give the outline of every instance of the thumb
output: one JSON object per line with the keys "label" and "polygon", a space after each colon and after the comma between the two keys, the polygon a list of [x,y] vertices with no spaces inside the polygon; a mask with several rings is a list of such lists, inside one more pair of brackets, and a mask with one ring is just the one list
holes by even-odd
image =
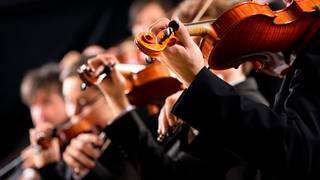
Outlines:
{"label": "thumb", "polygon": [[191,38],[189,33],[187,29],[184,25],[177,17],[173,17],[173,20],[177,22],[179,26],[178,30],[176,32],[175,30],[175,35],[179,40],[180,42],[185,48],[192,47],[193,40]]}
{"label": "thumb", "polygon": [[111,71],[112,71],[111,76],[112,82],[117,85],[125,83],[125,79],[123,75],[121,73],[117,68],[118,67],[113,67]]}

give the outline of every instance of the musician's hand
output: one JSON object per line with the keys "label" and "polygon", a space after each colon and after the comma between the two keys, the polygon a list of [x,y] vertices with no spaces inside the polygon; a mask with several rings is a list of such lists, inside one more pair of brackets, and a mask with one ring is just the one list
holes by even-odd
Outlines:
{"label": "musician's hand", "polygon": [[93,146],[98,146],[96,147],[102,146],[103,142],[103,141],[98,135],[91,133],[84,133],[79,135],[75,138],[71,140],[71,142],[67,147],[63,154],[63,159],[67,165],[73,169],[75,173],[79,175],[83,175],[84,174],[89,170],[95,167],[96,163],[95,163],[98,158],[100,157],[101,153],[99,149]]}
{"label": "musician's hand", "polygon": [[[177,77],[184,83],[186,87],[189,87],[196,74],[205,66],[205,61],[201,51],[195,42],[191,38],[185,26],[176,18],[173,19],[179,24],[179,29],[175,33],[176,36],[181,44],[175,44],[174,46],[168,47],[160,54],[159,60],[165,63],[172,71],[176,73]],[[149,27],[151,31],[156,34],[160,31],[167,27],[169,20],[164,18]]]}
{"label": "musician's hand", "polygon": [[[118,115],[122,112],[126,110],[130,105],[129,101],[125,93],[126,87],[126,80],[122,74],[117,70],[115,65],[115,67],[111,68],[111,72],[110,75],[97,85],[104,95],[108,103],[110,103],[111,109],[108,109],[114,112],[114,114]],[[101,67],[101,64],[108,65],[117,63],[117,59],[113,56],[105,54],[101,54],[89,60],[88,63],[91,68],[95,69],[100,65]]]}
{"label": "musician's hand", "polygon": [[164,105],[161,109],[158,119],[158,133],[162,135],[164,135],[168,133],[169,131],[169,127],[175,126],[177,124],[178,120],[178,118],[171,113],[171,111],[173,107],[177,100],[180,96],[183,91],[179,91],[167,97]]}
{"label": "musician's hand", "polygon": [[[36,167],[40,168],[50,163],[59,161],[60,159],[60,151],[59,140],[56,138],[52,138],[51,135],[53,127],[51,124],[47,123],[40,123],[36,128],[30,129],[29,134],[30,132],[30,139],[31,145],[33,148],[33,152],[32,156]],[[44,144],[39,144],[39,139],[45,137]]]}

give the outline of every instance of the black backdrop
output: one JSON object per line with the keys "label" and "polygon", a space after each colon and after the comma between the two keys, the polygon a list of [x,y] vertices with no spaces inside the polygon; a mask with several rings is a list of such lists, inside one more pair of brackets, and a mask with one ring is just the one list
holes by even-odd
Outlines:
{"label": "black backdrop", "polygon": [[11,0],[7,2],[0,0],[0,54],[1,66],[0,75],[1,79],[0,98],[1,107],[0,112],[1,125],[0,132],[0,161],[8,158],[22,147],[25,142],[22,137],[28,137],[28,130],[32,125],[28,109],[21,102],[19,91],[19,87],[23,74],[28,70],[49,61],[58,61],[68,51],[73,49],[77,50],[81,50],[88,45],[97,44],[107,47],[130,35],[127,26],[127,13],[131,0],[67,0]]}

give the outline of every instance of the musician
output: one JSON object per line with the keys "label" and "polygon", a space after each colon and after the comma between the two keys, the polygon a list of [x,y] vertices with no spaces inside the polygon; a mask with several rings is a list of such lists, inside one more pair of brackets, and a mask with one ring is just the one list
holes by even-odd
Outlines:
{"label": "musician", "polygon": [[[29,107],[32,121],[34,126],[30,131],[30,139],[31,145],[22,152],[21,156],[24,160],[20,167],[17,167],[15,173],[11,176],[9,178],[17,179],[18,177],[22,179],[36,178],[49,179],[45,176],[42,176],[41,172],[46,172],[46,166],[50,166],[50,164],[60,161],[60,156],[59,145],[56,139],[52,141],[50,147],[46,150],[39,148],[36,142],[37,133],[41,132],[45,132],[67,121],[67,115],[64,106],[64,100],[62,94],[62,85],[59,79],[60,70],[58,64],[53,63],[49,63],[37,68],[33,69],[26,73],[22,81],[20,90],[23,102]],[[46,175],[50,175],[46,173]]]}
{"label": "musician", "polygon": [[[244,160],[225,150],[216,146],[214,153],[218,156],[213,163],[217,164],[217,168],[213,171],[217,179],[228,179],[232,180],[241,179],[261,179],[261,172],[254,166],[249,164]],[[260,102],[267,105],[269,104],[267,101],[259,91],[255,78],[251,77],[247,77],[252,68],[251,63],[245,63],[236,69],[232,68],[225,70],[212,70],[216,75],[234,87],[236,92],[249,98],[257,102]],[[183,19],[182,22],[190,22],[197,18],[206,19],[216,18],[223,12],[236,3],[243,2],[243,0],[231,1],[200,1],[184,0],[176,9],[173,14]],[[166,103],[162,109],[159,118],[159,128],[160,134],[167,134],[170,128],[176,124],[176,117],[170,113],[173,106],[181,93],[177,93],[169,97],[168,96]],[[200,132],[196,132],[192,127],[185,136],[189,142],[188,144],[182,143],[186,140],[180,140],[175,143],[180,145],[180,150],[188,151],[190,155],[198,152],[199,145],[197,145],[197,141],[196,134]],[[201,40],[200,37],[193,37],[193,41],[197,42]],[[208,7],[207,9],[203,10],[202,7]],[[200,17],[198,12],[203,12]],[[179,152],[177,149],[176,152],[179,156]]]}
{"label": "musician", "polygon": [[[130,28],[132,36],[127,38],[117,45],[107,49],[105,53],[114,55],[120,63],[127,64],[137,64],[148,65],[148,62],[146,62],[146,57],[142,52],[138,50],[134,43],[134,36],[141,32],[143,30],[147,30],[148,26],[156,21],[160,18],[167,17],[172,7],[170,1],[164,0],[136,0],[132,2],[129,11],[129,20],[128,24]],[[159,100],[158,102],[150,104],[144,105],[141,108],[140,106],[138,111],[139,115],[143,117],[144,122],[146,123],[152,134],[156,139],[157,135],[157,125],[158,127],[157,119],[160,109],[164,103],[163,100]],[[170,143],[167,144],[170,145]]]}
{"label": "musician", "polygon": [[[263,177],[259,169],[253,165],[247,163],[247,162],[222,148],[216,145],[215,147],[215,151],[210,152],[216,154],[216,159],[211,163],[216,164],[217,168],[212,172],[211,176],[220,179],[232,180],[243,179],[247,180],[252,179],[260,179]],[[236,69],[232,68],[224,70],[212,70],[213,73],[223,80],[232,85],[236,92],[256,102],[265,104],[266,105],[270,105],[267,101],[259,91],[257,83],[253,77],[247,77],[252,67],[250,63],[245,63]],[[177,124],[178,119],[171,112],[172,108],[183,91],[174,94],[168,97],[165,104],[162,108],[159,117],[159,134],[165,134],[169,133],[169,129]],[[200,141],[197,137],[199,134],[199,132],[191,127],[187,134],[185,130],[182,131],[183,135],[178,135],[188,139],[186,140],[179,140],[176,144],[180,145],[179,147],[173,146],[176,150],[175,155],[178,156],[186,152],[196,157],[200,158],[200,152],[199,147],[201,147]],[[176,133],[173,135],[177,136]]]}
{"label": "musician", "polygon": [[[201,51],[190,37],[186,29],[179,20],[175,19],[181,27],[175,34],[181,44],[167,48],[160,56],[160,60],[164,61],[177,75],[184,83],[187,88],[182,94],[173,108],[173,113],[200,132],[201,143],[200,154],[202,174],[210,175],[215,168],[214,161],[216,157],[212,144],[219,145],[235,155],[255,165],[273,179],[318,179],[320,175],[318,171],[319,165],[319,144],[317,140],[319,121],[319,89],[313,86],[314,79],[319,79],[319,53],[316,49],[319,45],[319,32],[315,37],[297,56],[290,68],[279,70],[278,66],[276,71],[269,71],[269,73],[283,73],[288,71],[281,89],[272,108],[249,99],[236,93],[232,87],[212,73],[205,65]],[[117,141],[123,148],[128,156],[138,157],[140,172],[145,179],[180,178],[184,179],[192,176],[194,172],[188,168],[195,170],[197,166],[194,161],[190,166],[184,166],[165,156],[150,137],[149,133],[129,103],[124,93],[124,80],[120,73],[114,68],[108,80],[104,81],[103,89],[108,100],[112,103],[114,112],[118,112],[118,117],[104,130],[110,138]],[[163,22],[159,21],[153,28],[159,31],[168,25],[168,21]],[[105,64],[114,63],[114,60],[100,58]],[[164,173],[155,175],[155,169]],[[123,135],[123,131],[129,132],[129,136]],[[182,168],[184,173],[179,172]],[[204,104],[206,102],[211,105]]]}
{"label": "musician", "polygon": [[[202,141],[204,147],[202,151],[203,157],[203,168],[208,170],[213,159],[211,146],[205,145],[213,142],[222,146],[251,163],[256,164],[264,173],[269,175],[274,179],[318,179],[320,175],[318,170],[320,155],[318,151],[320,145],[318,140],[320,115],[319,110],[319,89],[313,85],[319,78],[319,65],[320,55],[318,50],[320,36],[319,31],[314,38],[297,56],[289,70],[272,108],[254,102],[235,93],[234,89],[212,73],[205,66],[201,52],[191,39],[184,26],[180,23],[181,27],[176,34],[181,44],[166,49],[162,54],[160,59],[172,69],[188,88],[182,94],[173,108],[173,113],[204,134]],[[160,23],[155,26],[162,29],[167,23]],[[282,70],[274,72],[284,72],[289,69]],[[210,104],[206,106],[203,102]]]}
{"label": "musician", "polygon": [[[80,86],[82,82],[78,74],[78,69],[81,65],[86,64],[87,60],[84,58],[70,66],[61,73],[61,79],[63,83],[63,94],[65,98],[67,113],[70,118],[75,121],[82,121],[84,120],[92,124],[92,131],[86,132],[86,131],[73,138],[63,153],[63,159],[71,171],[71,173],[66,173],[66,179],[137,179],[138,176],[130,163],[123,157],[122,150],[118,148],[117,143],[112,141],[103,152],[100,147],[104,146],[108,139],[101,138],[100,129],[101,129],[109,125],[114,118],[115,114],[111,109],[112,104],[108,104],[102,93],[95,86],[89,87],[84,91],[81,91]],[[97,55],[101,57],[106,55]],[[108,159],[103,157],[108,156]]]}
{"label": "musician", "polygon": [[[139,179],[147,179],[151,180],[158,179],[192,179],[199,178],[200,166],[200,160],[188,154],[184,154],[182,159],[175,159],[167,155],[162,146],[157,143],[145,123],[141,120],[136,108],[130,104],[124,92],[125,87],[124,78],[116,68],[112,68],[110,76],[97,85],[103,93],[108,104],[112,104],[108,110],[116,113],[109,125],[103,130],[111,140],[112,142],[116,142],[122,150],[122,152],[139,175]],[[116,58],[108,57],[98,56],[89,60],[91,66],[95,69],[98,67],[95,64],[105,63],[107,65],[117,62]],[[111,155],[104,154],[102,157],[109,159]]]}

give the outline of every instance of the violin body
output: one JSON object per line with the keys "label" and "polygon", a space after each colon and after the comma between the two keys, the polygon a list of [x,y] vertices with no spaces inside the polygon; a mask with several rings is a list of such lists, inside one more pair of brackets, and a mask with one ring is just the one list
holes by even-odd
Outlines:
{"label": "violin body", "polygon": [[292,2],[292,4],[285,9],[277,11],[272,11],[266,3],[264,5],[251,2],[240,3],[224,13],[212,24],[213,29],[218,36],[212,38],[212,49],[208,58],[210,67],[214,69],[225,69],[233,67],[237,67],[242,63],[249,60],[263,59],[263,52],[282,52],[286,55],[293,53],[298,50],[304,43],[305,38],[311,37],[320,27],[313,27],[320,17],[316,12],[315,6],[320,4],[320,0],[297,0]]}
{"label": "violin body", "polygon": [[127,78],[132,86],[127,92],[128,99],[131,103],[139,106],[145,104],[154,103],[158,101],[163,100],[168,96],[182,89],[182,85],[167,68],[161,63],[156,61],[151,64],[147,65],[145,69],[136,73],[130,74],[132,75]]}
{"label": "violin body", "polygon": [[57,130],[57,135],[56,135],[60,141],[60,143],[62,146],[69,143],[71,139],[82,133],[87,132],[93,132],[91,131],[96,129],[96,127],[91,122],[85,119],[80,119],[79,121],[75,122],[73,122],[71,121],[65,124]]}
{"label": "violin body", "polygon": [[[134,72],[129,72],[129,70],[124,70],[125,64],[117,64],[114,66],[119,67],[118,70],[123,74],[126,79],[126,88],[125,92],[130,102],[135,105],[140,106],[155,103],[160,100],[164,100],[168,96],[172,94],[177,91],[182,89],[182,85],[176,78],[173,73],[170,72],[166,66],[159,62],[155,62],[148,65],[144,68],[138,71]],[[111,71],[110,68],[114,67],[105,66],[103,71],[97,76],[87,65],[83,65],[79,70],[79,75],[80,77],[86,85],[84,86],[91,86],[95,84],[100,83],[102,79],[106,78]]]}
{"label": "violin body", "polygon": [[[49,148],[51,141],[53,137],[57,137],[59,141],[60,147],[63,147],[70,142],[71,139],[82,133],[95,131],[97,127],[95,127],[92,123],[85,119],[80,119],[79,121],[75,122],[70,121],[61,125],[57,128],[53,129],[51,133],[46,135],[47,136],[42,136],[37,139],[37,145],[41,146],[41,148],[45,150],[45,149]],[[31,145],[29,145],[22,151],[19,157],[21,161],[21,165],[23,169],[30,168],[35,168],[34,151],[35,151]]]}

